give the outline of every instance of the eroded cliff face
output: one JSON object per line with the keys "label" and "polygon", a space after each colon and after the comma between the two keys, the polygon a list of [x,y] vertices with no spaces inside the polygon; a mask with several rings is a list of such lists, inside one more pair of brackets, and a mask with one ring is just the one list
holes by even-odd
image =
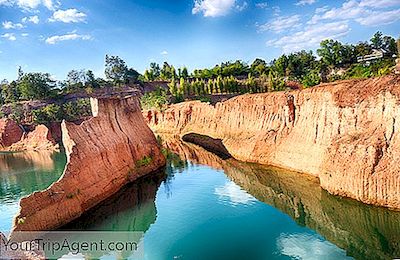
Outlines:
{"label": "eroded cliff face", "polygon": [[4,150],[8,147],[17,142],[21,139],[23,135],[23,131],[22,130],[15,121],[8,119],[0,119],[0,150]]}
{"label": "eroded cliff face", "polygon": [[0,151],[26,151],[49,150],[55,150],[59,148],[56,137],[54,137],[58,129],[56,124],[51,125],[50,129],[44,125],[38,125],[31,131],[26,131],[19,125],[15,121],[8,119],[0,119]]}
{"label": "eroded cliff face", "polygon": [[241,162],[234,159],[223,160],[217,156],[196,145],[180,141],[178,136],[162,136],[165,146],[172,151],[179,154],[181,158],[218,169],[222,169],[229,179],[259,200],[278,209],[288,215],[300,225],[311,228],[339,247],[345,249],[348,255],[358,259],[392,259],[400,256],[400,212],[392,211],[378,207],[368,206],[356,201],[331,195],[321,189],[317,178],[307,174],[301,174],[279,168],[250,163]]}
{"label": "eroded cliff face", "polygon": [[21,138],[18,142],[14,143],[7,148],[8,151],[28,151],[49,150],[55,150],[59,148],[59,146],[53,137],[49,129],[44,125],[37,125],[33,131],[24,133]]}
{"label": "eroded cliff face", "polygon": [[400,76],[387,76],[373,79],[344,81],[336,83],[326,84],[314,88],[298,91],[244,95],[219,103],[214,106],[196,101],[173,105],[164,112],[145,111],[144,115],[151,128],[156,132],[183,135],[189,133],[197,133],[221,139],[229,152],[234,158],[245,161],[268,164],[311,174],[319,177],[321,186],[332,194],[350,197],[365,203],[400,209],[400,167],[397,163],[400,159],[400,138],[398,130],[400,126]]}
{"label": "eroded cliff face", "polygon": [[136,97],[123,98],[91,99],[94,117],[87,120],[78,125],[66,122],[62,122],[62,132],[63,142],[67,155],[67,164],[61,179],[44,191],[36,192],[20,201],[20,213],[15,219],[14,230],[50,230],[60,227],[77,218],[100,202],[114,194],[123,186],[129,182],[156,170],[165,165],[165,159],[161,152],[154,135],[145,123],[140,110],[138,101]]}

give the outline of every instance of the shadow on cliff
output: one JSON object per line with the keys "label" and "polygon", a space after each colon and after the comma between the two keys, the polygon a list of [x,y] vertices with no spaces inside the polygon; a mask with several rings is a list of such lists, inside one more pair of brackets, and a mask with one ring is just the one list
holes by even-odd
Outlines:
{"label": "shadow on cliff", "polygon": [[186,142],[192,143],[200,146],[206,150],[217,155],[219,157],[225,160],[231,158],[232,158],[232,156],[226,148],[221,139],[215,139],[211,137],[204,135],[194,133],[190,133],[182,136],[182,140]]}
{"label": "shadow on cliff", "polygon": [[178,137],[163,137],[165,147],[180,155],[182,159],[224,170],[225,174],[234,182],[260,201],[270,205],[288,215],[300,226],[305,226],[314,230],[339,247],[345,249],[348,255],[358,259],[392,259],[400,256],[400,213],[383,208],[367,205],[354,200],[331,195],[320,187],[318,179],[309,175],[256,164],[240,162],[232,158],[224,160],[217,156],[196,145],[180,141]]}
{"label": "shadow on cliff", "polygon": [[157,191],[160,185],[166,178],[165,170],[163,169],[152,175],[142,177],[132,183],[126,185],[118,192],[89,211],[85,213],[78,219],[60,228],[60,230],[64,230],[85,231],[89,230],[102,231],[135,231],[146,232],[156,219],[156,212],[155,199]]}

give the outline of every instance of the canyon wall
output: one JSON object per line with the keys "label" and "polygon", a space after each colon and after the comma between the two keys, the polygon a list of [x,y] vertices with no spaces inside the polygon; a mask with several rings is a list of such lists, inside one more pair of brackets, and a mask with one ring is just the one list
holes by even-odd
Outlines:
{"label": "canyon wall", "polygon": [[62,137],[67,156],[67,164],[60,179],[44,191],[36,192],[25,198],[21,199],[20,206],[20,211],[14,222],[14,231],[49,230],[60,227],[79,217],[85,212],[115,193],[126,184],[160,168],[165,165],[165,159],[161,152],[154,135],[145,122],[140,111],[139,102],[135,96],[124,98],[103,98],[91,100],[93,117],[79,124],[62,122]]}
{"label": "canyon wall", "polygon": [[173,105],[163,112],[153,111],[144,111],[144,116],[154,132],[184,135],[190,133],[195,133],[205,135],[222,140],[229,153],[238,160],[273,165],[313,175],[319,177],[321,186],[332,194],[350,197],[365,203],[400,209],[400,167],[397,163],[400,159],[400,138],[398,130],[400,126],[400,76],[387,76],[373,79],[343,81],[321,85],[313,88],[297,91],[242,95],[217,104],[215,106],[197,101],[181,103]]}
{"label": "canyon wall", "polygon": [[8,119],[0,119],[0,150],[4,150],[8,147],[17,142],[21,139],[23,135],[23,131],[20,127],[15,121]]}
{"label": "canyon wall", "polygon": [[196,145],[180,141],[178,137],[163,135],[162,139],[166,147],[171,151],[180,155],[183,160],[187,160],[217,169],[222,169],[229,179],[258,200],[270,205],[291,217],[297,224],[311,228],[339,247],[345,250],[348,255],[358,259],[393,259],[400,255],[399,237],[400,233],[400,212],[390,211],[383,208],[367,206],[359,202],[330,195],[320,188],[318,179],[313,176],[290,171],[279,168],[250,163],[246,163],[231,159],[224,160]]}
{"label": "canyon wall", "polygon": [[59,131],[56,123],[51,124],[50,129],[44,125],[38,125],[31,131],[25,131],[23,127],[19,125],[14,121],[9,119],[0,119],[0,151],[26,151],[49,150],[55,150],[59,148],[57,139],[57,135]]}

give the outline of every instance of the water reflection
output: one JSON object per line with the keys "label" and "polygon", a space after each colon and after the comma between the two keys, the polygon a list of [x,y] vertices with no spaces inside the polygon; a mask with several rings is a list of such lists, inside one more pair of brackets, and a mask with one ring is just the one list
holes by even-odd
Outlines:
{"label": "water reflection", "polygon": [[19,199],[36,191],[45,189],[60,177],[63,171],[66,160],[65,154],[57,152],[47,151],[41,151],[39,152],[2,153],[0,153],[0,211],[2,212],[0,215],[0,231],[9,231],[12,225],[12,219],[19,209]]}
{"label": "water reflection", "polygon": [[166,176],[164,170],[155,174],[143,177],[128,185],[123,188],[117,193],[86,213],[78,219],[61,228],[61,230],[79,230],[124,231],[139,231],[143,232],[147,231],[151,224],[155,222],[156,218],[155,196],[160,185]]}
{"label": "water reflection", "polygon": [[[184,143],[173,137],[164,137],[165,145],[183,158],[199,164],[204,164],[219,169],[223,169],[226,175],[247,192],[239,192],[231,183],[217,191],[217,194],[229,197],[232,203],[250,203],[255,198],[280,210],[295,220],[297,224],[311,228],[339,247],[345,249],[347,254],[358,259],[392,259],[400,256],[400,212],[391,211],[386,209],[366,205],[356,201],[331,195],[320,188],[318,180],[310,176],[276,168],[240,162],[233,159],[223,160],[199,147],[192,144]],[[282,235],[277,241],[284,254],[296,258],[307,258],[307,254],[302,252],[310,252],[310,248],[302,246],[302,241],[309,241],[308,245],[313,244],[314,249],[328,246],[319,241],[312,241],[308,238],[298,235],[292,236]],[[290,251],[287,246],[294,243],[297,245]]]}

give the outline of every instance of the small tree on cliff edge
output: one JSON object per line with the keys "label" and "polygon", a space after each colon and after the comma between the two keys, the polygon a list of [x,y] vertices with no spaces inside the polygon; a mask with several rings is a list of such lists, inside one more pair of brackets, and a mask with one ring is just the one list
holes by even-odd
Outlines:
{"label": "small tree on cliff edge", "polygon": [[105,58],[105,75],[107,79],[108,80],[112,81],[115,85],[119,86],[125,81],[128,70],[127,66],[124,60],[117,56],[112,56],[106,55]]}

